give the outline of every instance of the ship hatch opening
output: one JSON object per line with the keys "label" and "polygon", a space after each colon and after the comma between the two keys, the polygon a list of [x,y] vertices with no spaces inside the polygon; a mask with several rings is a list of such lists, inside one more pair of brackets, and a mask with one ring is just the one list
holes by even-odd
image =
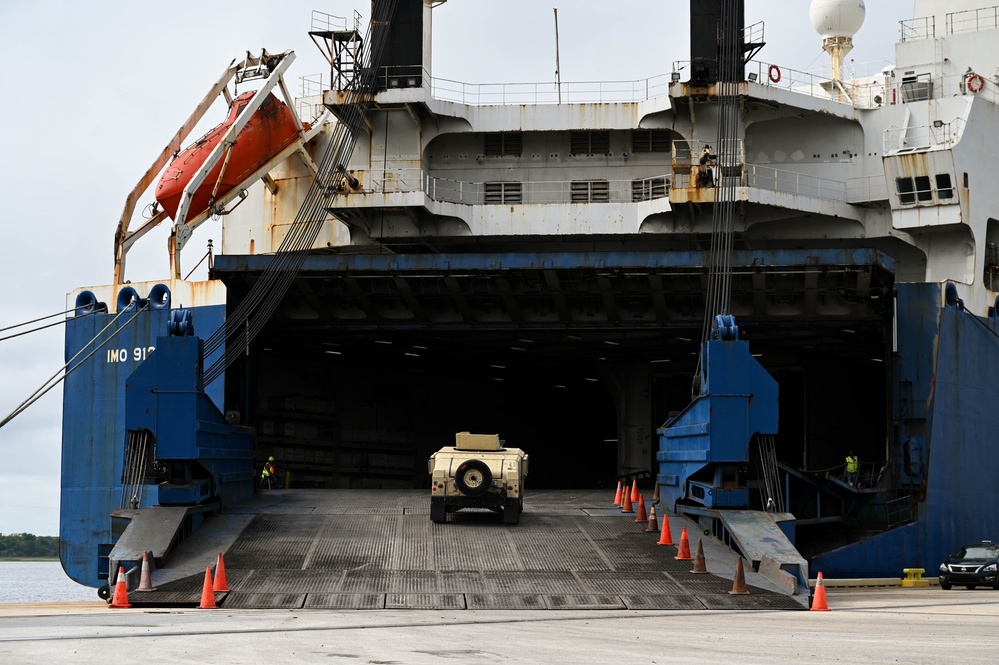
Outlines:
{"label": "ship hatch opening", "polygon": [[[552,489],[613,488],[619,478],[637,477],[650,492],[657,472],[658,427],[689,403],[700,338],[702,303],[699,275],[686,268],[608,267],[468,271],[460,268],[421,273],[406,267],[406,256],[386,259],[401,266],[393,271],[365,268],[366,257],[352,274],[321,266],[298,277],[264,329],[226,373],[226,408],[256,430],[256,463],[274,454],[282,471],[290,471],[292,487],[337,488],[428,488],[427,459],[440,447],[453,444],[455,432],[491,433],[532,456],[528,487]],[[818,479],[842,475],[845,456],[853,448],[868,470],[885,461],[890,421],[889,389],[892,273],[880,266],[829,264],[816,274],[815,270],[737,271],[733,298],[743,339],[779,385],[779,431],[775,440],[776,458],[785,466]],[[828,520],[830,511],[844,512],[827,499],[817,508],[813,486],[790,481],[788,510],[807,519]],[[251,257],[227,258],[216,271],[230,289],[230,312],[255,277]],[[751,500],[758,505],[759,493],[750,485]]]}

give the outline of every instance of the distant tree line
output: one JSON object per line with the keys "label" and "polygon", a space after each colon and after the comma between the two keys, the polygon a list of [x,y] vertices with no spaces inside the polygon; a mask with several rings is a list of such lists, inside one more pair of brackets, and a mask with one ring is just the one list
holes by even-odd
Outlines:
{"label": "distant tree line", "polygon": [[0,533],[0,557],[27,558],[31,557],[48,558],[59,558],[59,538],[54,536],[39,536],[23,533],[4,535]]}

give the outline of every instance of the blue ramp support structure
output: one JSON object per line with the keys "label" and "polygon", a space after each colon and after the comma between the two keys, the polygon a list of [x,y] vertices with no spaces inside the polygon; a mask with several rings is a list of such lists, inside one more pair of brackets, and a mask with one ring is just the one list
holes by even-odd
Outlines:
{"label": "blue ramp support structure", "polygon": [[736,549],[762,573],[792,593],[807,589],[807,563],[793,547],[793,515],[743,510],[750,507],[749,491],[742,474],[750,461],[751,447],[775,436],[778,429],[778,384],[750,353],[748,342],[739,339],[739,331],[733,316],[724,314],[715,317],[708,340],[703,344],[698,378],[699,391],[688,406],[657,430],[660,443],[658,452],[660,497],[667,508],[694,517],[704,529]]}
{"label": "blue ramp support structure", "polygon": [[698,393],[686,408],[656,431],[660,436],[658,479],[662,501],[672,510],[683,499],[710,508],[743,508],[749,505],[748,489],[740,482],[739,468],[749,462],[750,443],[754,437],[775,435],[778,427],[778,384],[750,353],[748,343],[739,339],[734,317],[720,314],[715,319],[708,341],[703,344]]}
{"label": "blue ramp support structure", "polygon": [[[114,517],[128,522],[111,556],[114,563],[130,563],[145,550],[152,550],[159,565],[170,550],[212,514],[226,505],[242,501],[252,496],[254,477],[253,459],[254,441],[253,429],[230,423],[205,392],[203,378],[203,342],[195,334],[189,310],[174,310],[169,324],[169,336],[157,337],[156,350],[127,378],[125,414],[126,441],[123,480],[125,486],[156,484],[157,490],[151,505],[136,501],[130,507],[115,511]],[[151,540],[136,537],[151,530],[161,532]]]}

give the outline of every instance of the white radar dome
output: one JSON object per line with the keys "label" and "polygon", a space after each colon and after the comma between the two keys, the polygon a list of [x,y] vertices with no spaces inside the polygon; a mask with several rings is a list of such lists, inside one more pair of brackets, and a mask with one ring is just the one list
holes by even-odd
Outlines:
{"label": "white radar dome", "polygon": [[812,0],[809,10],[810,21],[813,27],[823,38],[834,37],[853,37],[859,30],[864,22],[866,11],[864,0]]}

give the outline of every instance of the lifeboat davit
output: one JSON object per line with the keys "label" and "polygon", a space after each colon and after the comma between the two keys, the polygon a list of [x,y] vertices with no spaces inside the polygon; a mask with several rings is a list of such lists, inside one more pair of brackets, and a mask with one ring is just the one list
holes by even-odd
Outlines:
{"label": "lifeboat davit", "polygon": [[[291,109],[269,92],[265,99],[239,133],[227,161],[225,153],[194,194],[188,213],[188,218],[193,218],[208,209],[214,191],[217,200],[244,182],[250,176],[297,139],[298,133]],[[184,189],[201,168],[209,156],[256,93],[252,91],[242,94],[233,100],[227,119],[177,155],[163,173],[156,188],[156,200],[171,219],[175,219]]]}

